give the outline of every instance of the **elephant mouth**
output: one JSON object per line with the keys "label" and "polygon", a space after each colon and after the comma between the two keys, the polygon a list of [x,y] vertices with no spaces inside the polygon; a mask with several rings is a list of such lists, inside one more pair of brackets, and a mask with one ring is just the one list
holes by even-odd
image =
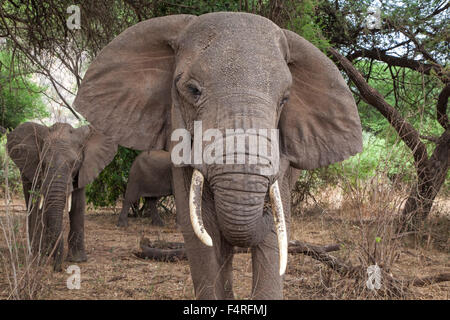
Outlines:
{"label": "elephant mouth", "polygon": [[[203,186],[205,178],[201,172],[194,168],[191,182],[189,198],[190,219],[194,232],[201,242],[207,246],[213,246],[213,242],[211,237],[205,229],[202,216],[202,202]],[[287,233],[284,212],[278,183],[277,179],[269,188],[269,196],[272,208],[272,212],[277,236],[279,251],[279,270],[280,276],[284,274],[286,269],[288,252]]]}

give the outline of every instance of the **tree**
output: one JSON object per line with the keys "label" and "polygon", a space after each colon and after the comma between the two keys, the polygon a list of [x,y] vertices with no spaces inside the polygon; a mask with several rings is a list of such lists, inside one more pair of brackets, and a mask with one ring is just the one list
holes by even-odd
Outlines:
{"label": "tree", "polygon": [[49,115],[41,99],[40,93],[44,90],[32,82],[29,74],[22,74],[17,68],[13,68],[13,64],[12,55],[7,51],[0,51],[0,124],[3,130],[12,129],[24,121],[39,118],[43,118]]}
{"label": "tree", "polygon": [[[357,88],[359,96],[384,116],[411,152],[416,170],[416,181],[412,187],[402,214],[405,224],[413,228],[429,214],[434,200],[445,180],[449,168],[450,129],[447,112],[448,99],[450,92],[448,62],[448,18],[446,12],[450,6],[449,1],[408,1],[407,6],[402,3],[385,4],[382,8],[384,13],[382,28],[378,30],[370,30],[364,29],[361,19],[345,19],[345,12],[351,8],[355,9],[351,1],[338,2],[324,1],[322,5],[323,10],[328,13],[330,18],[325,30],[330,36],[332,45],[348,56],[341,55],[336,49],[329,48],[329,52],[339,63],[341,68]],[[362,75],[355,67],[361,60],[372,65],[374,61],[381,61],[390,71],[395,97],[392,105],[386,101],[386,97],[368,84],[371,78],[371,67]],[[415,127],[413,122],[403,116],[399,110],[401,105],[417,112],[422,112],[435,114],[434,137],[421,133],[422,128]],[[408,101],[405,89],[409,87],[408,82],[412,77],[404,77],[405,70],[409,70],[410,75],[421,78],[422,95],[415,99]],[[434,143],[430,156],[425,141]],[[337,28],[343,27],[346,32],[336,32]]]}

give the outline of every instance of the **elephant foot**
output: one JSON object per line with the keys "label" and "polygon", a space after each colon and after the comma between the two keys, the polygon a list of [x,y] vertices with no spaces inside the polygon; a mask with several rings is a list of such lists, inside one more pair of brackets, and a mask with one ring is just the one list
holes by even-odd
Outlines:
{"label": "elephant foot", "polygon": [[163,226],[165,225],[163,221],[161,220],[163,219],[152,219],[151,224],[151,225],[156,226],[164,227]]}
{"label": "elephant foot", "polygon": [[66,261],[73,262],[86,262],[87,260],[87,256],[85,252],[83,251],[77,251],[79,252],[71,253],[69,251],[68,257],[67,255]]}
{"label": "elephant foot", "polygon": [[62,264],[54,264],[53,267],[53,271],[56,272],[62,272]]}
{"label": "elephant foot", "polygon": [[144,216],[147,216],[151,218],[151,225],[158,226],[164,226],[164,222],[161,217],[156,208],[156,207],[154,208],[149,210],[145,212],[147,214]]}
{"label": "elephant foot", "polygon": [[116,225],[118,226],[116,227],[128,227],[128,222],[127,220],[119,219]]}

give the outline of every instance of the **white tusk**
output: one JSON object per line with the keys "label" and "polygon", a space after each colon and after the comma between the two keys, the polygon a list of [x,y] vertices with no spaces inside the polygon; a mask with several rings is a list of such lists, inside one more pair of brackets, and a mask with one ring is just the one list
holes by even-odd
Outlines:
{"label": "white tusk", "polygon": [[67,204],[68,208],[68,212],[72,211],[71,210],[71,208],[72,202],[71,204],[72,200],[72,193],[70,193],[68,197],[68,202]]}
{"label": "white tusk", "polygon": [[212,240],[207,232],[204,227],[202,217],[202,209],[201,207],[204,178],[201,172],[194,168],[191,182],[189,198],[189,206],[191,223],[193,227],[194,232],[201,241],[201,242],[207,246],[213,246]]}
{"label": "white tusk", "polygon": [[272,210],[274,217],[274,219],[277,235],[279,251],[279,259],[280,271],[279,269],[280,276],[284,274],[287,266],[288,250],[288,246],[286,226],[283,208],[278,183],[278,181],[275,181],[270,188],[270,198],[272,206]]}
{"label": "white tusk", "polygon": [[44,200],[43,194],[42,196],[41,194],[39,205],[39,210],[41,210],[43,206]]}

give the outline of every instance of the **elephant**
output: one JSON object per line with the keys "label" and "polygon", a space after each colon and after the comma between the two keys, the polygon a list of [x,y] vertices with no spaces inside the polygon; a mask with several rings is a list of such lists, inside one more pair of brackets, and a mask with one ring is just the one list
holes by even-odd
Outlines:
{"label": "elephant", "polygon": [[[201,15],[173,15],[153,18],[129,27],[103,48],[89,66],[74,102],[74,108],[104,134],[110,136],[120,145],[139,150],[164,150],[168,141],[172,164],[172,182],[177,212],[177,222],[183,235],[196,299],[233,299],[233,246],[251,248],[252,270],[252,286],[250,297],[254,299],[283,299],[283,277],[287,266],[290,213],[290,190],[300,170],[322,167],[345,159],[362,151],[362,130],[357,108],[351,92],[335,64],[315,46],[294,32],[281,28],[265,17],[242,12],[217,12]],[[255,153],[255,138],[262,147]]]}
{"label": "elephant", "polygon": [[141,197],[145,197],[144,210],[148,210],[152,220],[152,224],[162,226],[163,222],[157,211],[156,204],[159,197],[172,195],[171,161],[169,152],[161,150],[155,151],[148,151],[140,153],[134,161],[130,169],[125,196],[118,222],[118,226],[123,227],[128,226],[128,213],[132,204],[137,202]]}
{"label": "elephant", "polygon": [[68,123],[56,123],[49,127],[31,122],[24,122],[7,135],[7,150],[11,158],[20,170],[24,196],[28,212],[28,236],[33,252],[47,254],[52,252],[54,271],[61,271],[64,247],[62,236],[63,213],[67,210],[70,222],[67,261],[82,262],[87,260],[84,241],[85,187],[88,183],[92,182],[102,169],[112,161],[118,146],[111,138],[102,134],[89,125],[74,128]]}

